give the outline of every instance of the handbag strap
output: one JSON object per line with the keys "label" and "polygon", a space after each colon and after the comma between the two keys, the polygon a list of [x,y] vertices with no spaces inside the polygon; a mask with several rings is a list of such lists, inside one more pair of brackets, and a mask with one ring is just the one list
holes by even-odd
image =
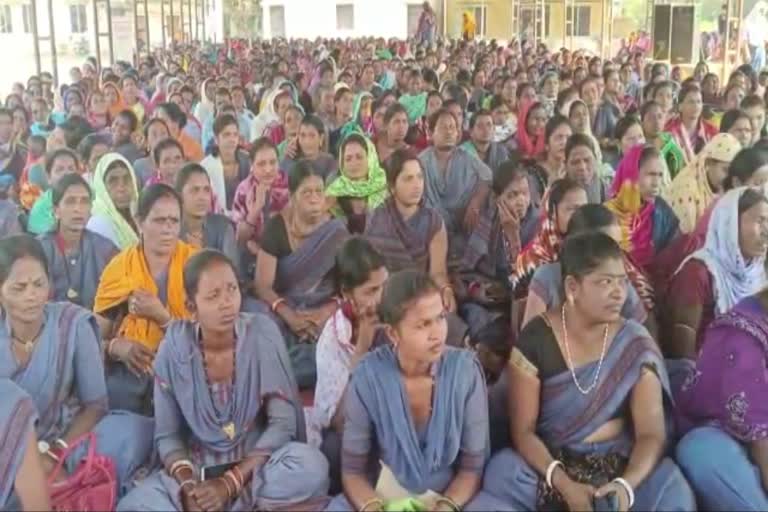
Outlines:
{"label": "handbag strap", "polygon": [[88,450],[85,459],[86,468],[85,475],[90,471],[95,457],[96,445],[96,438],[94,432],[87,432],[80,436],[70,443],[68,448],[62,452],[54,470],[49,477],[48,482],[49,486],[53,485],[57,480],[61,472],[66,461],[82,443],[88,442]]}

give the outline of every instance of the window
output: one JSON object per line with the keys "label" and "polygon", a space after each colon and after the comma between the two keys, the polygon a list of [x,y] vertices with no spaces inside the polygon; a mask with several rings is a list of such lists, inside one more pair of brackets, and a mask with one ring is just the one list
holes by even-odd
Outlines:
{"label": "window", "polygon": [[11,10],[10,6],[6,5],[0,5],[0,33],[10,33],[13,31],[12,24]]}
{"label": "window", "polygon": [[[586,37],[590,35],[591,6],[577,6],[573,7],[569,6],[567,10],[566,24],[567,36]],[[575,10],[575,18],[574,15],[574,8]]]}
{"label": "window", "polygon": [[87,25],[86,6],[82,4],[69,5],[70,13],[71,33],[85,33],[87,30]]}
{"label": "window", "polygon": [[271,37],[275,38],[280,37],[285,37],[285,14],[283,6],[270,6],[270,23]]}
{"label": "window", "polygon": [[340,4],[336,6],[336,22],[337,30],[354,30],[354,6],[351,4]]}
{"label": "window", "polygon": [[32,33],[32,15],[31,4],[23,4],[22,7],[22,13],[23,25],[24,33]]}
{"label": "window", "polygon": [[476,36],[480,37],[484,37],[486,34],[487,25],[486,27],[486,12],[487,14],[486,6],[476,6],[471,9],[473,9],[476,25]]}
{"label": "window", "polygon": [[[532,8],[522,8],[520,13],[521,18],[518,22],[522,32],[528,37],[533,37],[533,24],[534,20],[533,16],[534,12]],[[550,21],[551,19],[551,5],[545,5],[544,24],[544,38],[549,38],[551,31]],[[542,34],[537,34],[540,39]],[[540,30],[541,25],[537,28]]]}

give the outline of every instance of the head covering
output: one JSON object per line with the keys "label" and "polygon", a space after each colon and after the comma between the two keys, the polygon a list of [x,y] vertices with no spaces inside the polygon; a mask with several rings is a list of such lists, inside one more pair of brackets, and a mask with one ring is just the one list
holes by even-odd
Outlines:
{"label": "head covering", "polygon": [[353,133],[358,133],[366,137],[372,137],[374,128],[372,115],[367,119],[361,119],[360,115],[361,111],[362,103],[365,98],[369,98],[373,99],[373,95],[370,92],[364,91],[357,94],[354,99],[353,108],[352,119],[343,126],[341,132],[341,140],[343,140]]}
{"label": "head covering", "polygon": [[366,180],[354,181],[348,178],[344,169],[343,152],[339,151],[339,176],[330,183],[325,191],[326,195],[334,197],[348,197],[366,199],[368,208],[372,210],[382,204],[388,195],[386,175],[384,170],[381,166],[375,146],[369,139],[365,138],[367,146],[367,157],[368,175]]}
{"label": "head covering", "polygon": [[691,255],[688,259],[696,259],[703,262],[712,276],[717,309],[720,314],[727,312],[742,299],[759,291],[766,284],[766,276],[764,268],[764,256],[747,261],[743,256],[739,242],[739,200],[748,187],[740,187],[727,192],[716,204],[709,222],[704,247]]}
{"label": "head covering", "polygon": [[194,110],[194,116],[201,124],[205,124],[209,118],[213,117],[215,110],[215,106],[213,101],[206,96],[206,87],[208,83],[215,79],[207,78],[200,84],[200,100]]}
{"label": "head covering", "polygon": [[521,105],[520,112],[520,121],[517,132],[517,138],[520,151],[523,157],[532,159],[537,157],[545,151],[545,135],[544,130],[540,133],[532,135],[528,134],[527,129],[528,118],[531,111],[535,107],[539,107],[541,104],[534,102]]}
{"label": "head covering", "polygon": [[730,163],[741,149],[741,144],[732,134],[722,133],[714,137],[703,149],[676,177],[666,191],[664,197],[679,218],[681,231],[687,233],[693,231],[699,218],[714,200],[715,196],[710,185],[705,166],[707,160],[711,159],[726,163]]}
{"label": "head covering", "polygon": [[106,82],[103,87],[103,91],[106,95],[106,88],[113,88],[117,96],[117,101],[113,104],[109,105],[108,109],[109,113],[111,119],[114,119],[120,112],[126,108],[125,104],[122,97],[122,94],[118,86],[110,82]]}
{"label": "head covering", "polygon": [[113,225],[115,236],[121,250],[139,242],[137,234],[113,203],[105,184],[105,178],[109,167],[116,161],[122,162],[130,172],[132,183],[131,213],[135,211],[138,199],[138,190],[134,171],[130,163],[122,156],[116,153],[109,153],[101,157],[95,170],[92,185],[94,197],[92,211],[92,215],[103,215],[110,219]]}

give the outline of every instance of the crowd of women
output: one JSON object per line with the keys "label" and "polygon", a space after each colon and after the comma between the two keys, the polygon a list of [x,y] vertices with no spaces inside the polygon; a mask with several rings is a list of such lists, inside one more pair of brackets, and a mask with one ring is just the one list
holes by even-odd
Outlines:
{"label": "crowd of women", "polygon": [[60,486],[93,493],[87,481],[71,481],[96,454],[112,468],[107,486],[116,510],[603,510],[768,510],[768,297],[766,271],[768,240],[768,149],[765,95],[768,75],[741,66],[722,87],[702,63],[686,79],[637,53],[610,60],[523,42],[436,41],[426,45],[393,40],[269,41],[180,46],[99,70],[91,58],[58,89],[47,72],[15,86],[0,114],[0,509],[62,509]]}

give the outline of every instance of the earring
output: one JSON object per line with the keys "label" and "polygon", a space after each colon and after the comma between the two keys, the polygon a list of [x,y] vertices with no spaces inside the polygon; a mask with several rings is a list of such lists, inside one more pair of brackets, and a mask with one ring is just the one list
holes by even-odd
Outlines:
{"label": "earring", "polygon": [[575,303],[575,299],[573,295],[569,295],[568,298],[568,302],[571,307],[573,307]]}

